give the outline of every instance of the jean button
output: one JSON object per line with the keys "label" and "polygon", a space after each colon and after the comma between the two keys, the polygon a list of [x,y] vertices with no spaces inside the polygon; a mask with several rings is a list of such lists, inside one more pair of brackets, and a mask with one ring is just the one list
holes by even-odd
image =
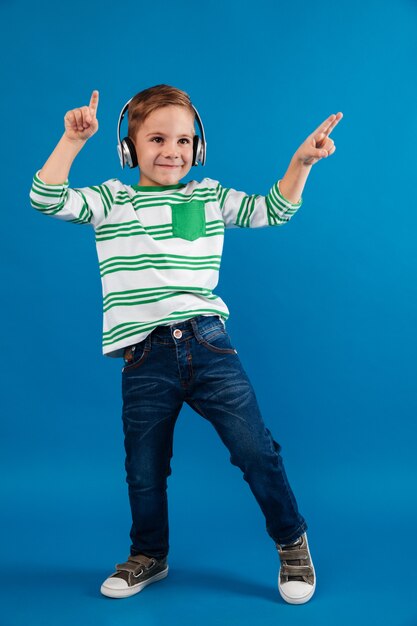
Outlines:
{"label": "jean button", "polygon": [[182,336],[182,331],[179,329],[175,329],[173,333],[173,336],[177,339],[181,338]]}

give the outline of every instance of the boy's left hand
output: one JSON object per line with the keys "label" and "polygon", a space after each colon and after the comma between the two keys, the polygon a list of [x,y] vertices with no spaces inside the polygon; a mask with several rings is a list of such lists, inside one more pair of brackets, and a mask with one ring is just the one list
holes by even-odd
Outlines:
{"label": "boy's left hand", "polygon": [[322,158],[332,155],[336,149],[334,142],[329,136],[331,132],[343,117],[343,113],[339,112],[336,114],[332,114],[312,133],[298,149],[294,155],[293,159],[305,165],[310,166],[316,163]]}

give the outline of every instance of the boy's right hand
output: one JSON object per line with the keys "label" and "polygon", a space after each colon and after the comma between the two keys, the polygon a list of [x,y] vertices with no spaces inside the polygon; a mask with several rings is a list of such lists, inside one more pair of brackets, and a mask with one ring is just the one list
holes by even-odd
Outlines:
{"label": "boy's right hand", "polygon": [[99,92],[95,89],[92,93],[89,106],[85,106],[68,111],[64,117],[65,131],[64,135],[69,139],[73,141],[78,140],[86,141],[98,131],[98,121],[96,116],[99,98]]}

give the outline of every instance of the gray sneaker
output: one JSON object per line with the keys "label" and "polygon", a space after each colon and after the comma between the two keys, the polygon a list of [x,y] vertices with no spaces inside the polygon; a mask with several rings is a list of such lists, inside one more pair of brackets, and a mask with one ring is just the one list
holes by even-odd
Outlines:
{"label": "gray sneaker", "polygon": [[158,559],[140,554],[135,556],[130,555],[127,561],[120,564],[116,564],[116,572],[106,579],[101,586],[100,590],[103,595],[113,598],[124,598],[135,594],[139,592],[147,585],[166,577],[168,573],[167,557],[158,560]]}
{"label": "gray sneaker", "polygon": [[278,587],[281,597],[287,602],[291,604],[302,604],[308,601],[313,596],[316,585],[316,579],[315,572],[309,549],[306,532],[292,544],[284,545],[276,544],[281,563],[278,578]]}

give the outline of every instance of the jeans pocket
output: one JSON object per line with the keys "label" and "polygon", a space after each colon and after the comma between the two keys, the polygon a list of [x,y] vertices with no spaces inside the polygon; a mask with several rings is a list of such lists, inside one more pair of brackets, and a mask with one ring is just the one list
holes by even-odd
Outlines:
{"label": "jeans pocket", "polygon": [[146,338],[144,340],[134,345],[127,347],[124,351],[123,357],[125,365],[121,371],[124,372],[134,369],[141,366],[145,360],[150,350],[145,349]]}
{"label": "jeans pocket", "polygon": [[210,350],[217,353],[224,354],[230,353],[231,354],[237,354],[237,350],[233,346],[231,342],[230,337],[226,330],[224,330],[223,325],[210,330],[204,334],[200,335],[201,339],[200,340],[201,345]]}
{"label": "jeans pocket", "polygon": [[204,201],[193,200],[189,202],[171,205],[172,215],[172,228],[173,236],[192,241],[206,234],[205,205]]}

